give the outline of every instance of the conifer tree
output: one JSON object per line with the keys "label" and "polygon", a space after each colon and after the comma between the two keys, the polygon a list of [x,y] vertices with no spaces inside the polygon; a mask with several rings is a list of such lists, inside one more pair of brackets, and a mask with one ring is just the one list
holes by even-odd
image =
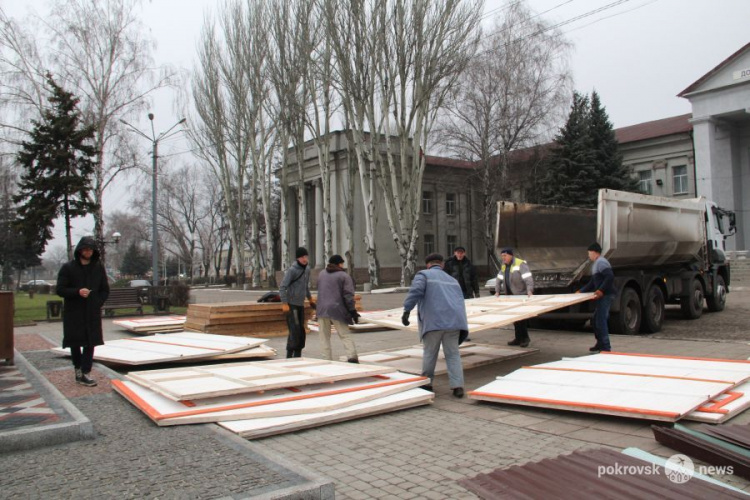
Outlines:
{"label": "conifer tree", "polygon": [[597,201],[597,187],[599,183],[599,172],[595,165],[595,158],[589,124],[590,106],[588,96],[574,92],[571,110],[566,123],[555,139],[555,144],[549,156],[546,174],[542,182],[542,204],[572,207],[594,207]]}
{"label": "conifer tree", "polygon": [[633,177],[631,169],[622,163],[622,155],[619,151],[619,147],[612,124],[609,120],[606,110],[602,105],[598,93],[594,90],[591,96],[589,124],[595,164],[600,173],[597,188],[604,188],[635,192],[639,190],[638,180]]}
{"label": "conifer tree", "polygon": [[151,268],[151,264],[149,256],[133,242],[128,247],[122,258],[120,269],[121,273],[125,275],[142,276]]}
{"label": "conifer tree", "polygon": [[48,73],[47,82],[53,92],[50,98],[51,108],[44,112],[40,123],[34,120],[29,142],[23,142],[17,160],[23,169],[19,186],[19,192],[14,198],[14,202],[21,203],[18,210],[19,220],[16,225],[28,250],[36,255],[41,255],[52,236],[54,221],[60,214],[64,217],[68,254],[72,259],[71,218],[88,215],[96,208],[96,204],[90,201],[91,177],[94,171],[96,151],[91,141],[94,133],[93,127],[82,125],[80,112],[77,108],[78,99],[58,85]]}

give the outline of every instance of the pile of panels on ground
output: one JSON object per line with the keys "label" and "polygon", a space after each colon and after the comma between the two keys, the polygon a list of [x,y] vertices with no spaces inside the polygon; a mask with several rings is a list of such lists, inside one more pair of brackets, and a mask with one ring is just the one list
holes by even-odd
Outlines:
{"label": "pile of panels on ground", "polygon": [[143,335],[151,335],[157,333],[168,333],[182,331],[186,320],[186,316],[172,315],[168,316],[148,316],[144,317],[114,320],[113,324],[119,326],[132,333]]}
{"label": "pile of panels on ground", "polygon": [[[282,309],[282,304],[278,302],[259,303],[255,302],[225,302],[227,303],[189,304],[187,312],[187,318],[184,326],[186,330],[225,335],[271,337],[284,336],[288,334],[287,318]],[[306,301],[305,306],[305,322],[309,321],[314,315],[314,311]],[[355,295],[355,302],[358,310],[361,310],[360,295]]]}
{"label": "pile of panels on ground", "polygon": [[[160,334],[144,337],[125,338],[107,342],[101,346],[97,346],[94,353],[94,360],[102,363],[133,366],[162,363],[218,361],[220,360],[270,358],[275,356],[276,351],[264,344],[268,339],[235,337],[191,332]],[[61,355],[70,355],[70,350],[61,348],[55,348],[51,351]]]}
{"label": "pile of panels on ground", "polygon": [[750,379],[750,362],[746,360],[730,360],[611,352],[575,358],[564,358],[559,361],[524,367],[470,392],[469,396],[474,399],[503,403],[673,422],[683,418],[714,423],[729,419],[750,406],[750,393],[746,392],[750,385],[745,383]]}
{"label": "pile of panels on ground", "polygon": [[[486,344],[479,344],[464,342],[459,348],[463,369],[467,370],[486,365],[530,355],[540,351],[534,348],[526,349],[502,347]],[[359,355],[359,362],[389,366],[404,372],[420,375],[423,371],[423,346],[416,345],[409,347],[388,349]],[[447,366],[442,348],[441,347],[435,368],[434,375],[440,375],[447,373]],[[347,358],[342,357],[342,361]]]}
{"label": "pile of panels on ground", "polygon": [[459,480],[459,484],[483,499],[511,499],[566,498],[628,500],[635,498],[686,499],[735,499],[748,498],[746,493],[728,484],[699,473],[672,459],[666,460],[635,448],[627,448],[621,452],[601,448],[584,450],[519,466],[514,466]]}
{"label": "pile of panels on ground", "polygon": [[245,438],[256,438],[384,413],[431,403],[434,394],[419,387],[429,382],[429,378],[402,373],[387,367],[303,358],[246,363],[226,363],[207,366],[132,372],[123,380],[112,381],[114,389],[160,426],[214,422]]}
{"label": "pile of panels on ground", "polygon": [[676,423],[673,428],[652,426],[655,439],[660,443],[681,453],[715,466],[731,468],[731,472],[746,479],[750,479],[750,427],[746,425],[711,426],[704,424],[695,428],[689,428]]}

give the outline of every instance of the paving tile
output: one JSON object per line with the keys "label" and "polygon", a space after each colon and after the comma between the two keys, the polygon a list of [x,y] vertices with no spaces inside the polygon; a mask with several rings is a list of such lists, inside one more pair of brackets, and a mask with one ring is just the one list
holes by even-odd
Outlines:
{"label": "paving tile", "polygon": [[526,426],[526,428],[557,435],[563,435],[582,429],[583,427],[565,422],[549,419],[541,422]]}

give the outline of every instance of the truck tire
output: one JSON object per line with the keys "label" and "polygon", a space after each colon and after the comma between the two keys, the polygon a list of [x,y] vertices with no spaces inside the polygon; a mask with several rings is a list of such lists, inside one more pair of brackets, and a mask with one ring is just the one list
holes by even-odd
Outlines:
{"label": "truck tire", "polygon": [[641,331],[645,333],[656,333],[661,330],[665,314],[665,300],[664,295],[660,287],[656,285],[651,285],[648,290],[644,301],[643,310],[643,316],[641,324]]}
{"label": "truck tire", "polygon": [[727,291],[725,281],[721,275],[717,275],[715,282],[715,288],[712,296],[706,298],[707,305],[710,312],[719,312],[724,310],[726,302],[726,297]]}
{"label": "truck tire", "polygon": [[704,293],[703,286],[698,279],[692,278],[689,285],[688,290],[689,294],[685,297],[681,297],[680,302],[681,310],[684,318],[689,319],[697,319],[701,316],[703,311]]}
{"label": "truck tire", "polygon": [[609,325],[610,332],[615,334],[630,335],[638,334],[641,326],[642,316],[641,302],[637,293],[633,288],[627,287],[623,289],[620,298],[620,313],[610,314]]}

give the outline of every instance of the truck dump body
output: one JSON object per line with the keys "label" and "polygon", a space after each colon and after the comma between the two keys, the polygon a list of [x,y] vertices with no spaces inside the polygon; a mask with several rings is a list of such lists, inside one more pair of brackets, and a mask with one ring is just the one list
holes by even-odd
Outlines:
{"label": "truck dump body", "polygon": [[610,262],[613,267],[636,267],[643,268],[679,265],[702,261],[706,239],[705,218],[706,203],[703,198],[685,200],[681,200],[608,190],[600,190],[599,201],[597,237],[603,249],[603,254]]}
{"label": "truck dump body", "polygon": [[608,190],[599,190],[599,210],[548,206],[523,203],[499,202],[496,244],[498,253],[503,247],[513,247],[518,255],[528,262],[532,271],[540,274],[556,272],[573,277],[587,266],[586,248],[596,240],[603,246],[603,256],[609,260],[613,268],[678,266],[701,260],[705,244],[705,200],[679,200]]}

